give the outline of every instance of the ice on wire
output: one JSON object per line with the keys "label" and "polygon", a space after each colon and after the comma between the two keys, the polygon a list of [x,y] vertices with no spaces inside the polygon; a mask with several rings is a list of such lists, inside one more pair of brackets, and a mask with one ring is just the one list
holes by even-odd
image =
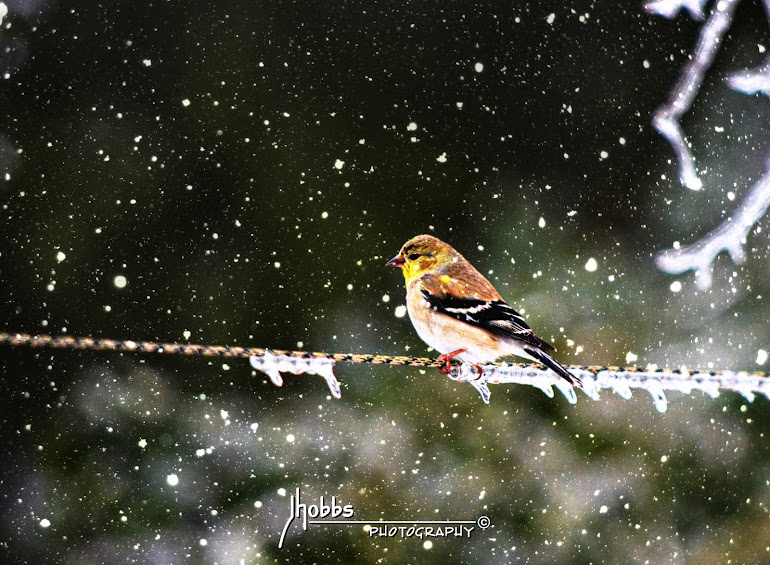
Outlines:
{"label": "ice on wire", "polygon": [[[644,389],[651,395],[655,408],[660,412],[666,412],[668,405],[666,391],[677,391],[688,395],[694,390],[699,390],[714,398],[723,390],[735,391],[752,403],[757,393],[770,399],[770,378],[746,372],[723,371],[718,373],[702,372],[690,372],[685,369],[659,369],[641,370],[622,368],[585,369],[570,367],[570,371],[582,380],[584,393],[593,400],[599,400],[599,390],[611,390],[626,400],[631,398],[633,389]],[[474,365],[464,364],[453,367],[450,378],[459,382],[468,382],[480,393],[484,402],[489,404],[490,394],[488,384],[499,384],[508,383],[529,385],[539,389],[550,398],[554,397],[554,386],[558,389],[572,405],[577,402],[576,389],[550,370],[527,365],[484,365],[480,377]]]}
{"label": "ice on wire", "polygon": [[[686,369],[658,369],[640,370],[632,368],[585,368],[569,367],[570,371],[583,382],[582,391],[592,400],[599,400],[601,390],[611,390],[626,400],[631,398],[634,389],[646,390],[652,398],[655,408],[660,412],[665,412],[668,406],[667,391],[674,391],[689,394],[694,390],[700,390],[714,399],[724,390],[737,392],[751,403],[758,393],[770,400],[770,378],[755,373],[723,371],[717,373],[705,372],[691,372]],[[449,377],[456,381],[469,383],[478,391],[485,403],[489,404],[491,392],[488,384],[520,384],[536,387],[550,398],[555,396],[554,386],[572,405],[577,403],[576,389],[553,371],[532,365],[505,364],[501,365],[483,365],[480,377],[475,365],[464,364],[453,367]],[[265,373],[276,386],[283,386],[282,373],[318,375],[324,378],[333,396],[338,399],[342,398],[340,385],[333,371],[335,360],[322,357],[307,358],[272,354],[268,352],[262,356],[250,356],[250,363],[253,368]]]}
{"label": "ice on wire", "polygon": [[283,385],[283,379],[281,373],[289,373],[297,375],[306,374],[321,376],[326,382],[334,398],[341,399],[341,390],[339,382],[333,372],[335,360],[322,357],[312,357],[308,358],[274,355],[268,352],[261,356],[250,356],[250,363],[253,368],[268,375],[273,384],[279,387]]}

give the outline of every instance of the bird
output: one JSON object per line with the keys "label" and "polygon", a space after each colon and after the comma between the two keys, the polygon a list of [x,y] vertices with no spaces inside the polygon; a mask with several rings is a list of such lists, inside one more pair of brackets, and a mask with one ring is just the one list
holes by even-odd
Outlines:
{"label": "bird", "polygon": [[439,353],[440,373],[447,375],[451,372],[451,362],[453,358],[475,365],[480,378],[482,374],[481,364],[493,362],[502,356],[513,355],[536,361],[546,366],[574,386],[582,387],[582,381],[554,359],[551,354],[555,349],[550,343],[536,336],[520,314],[505,302],[493,285],[467,260],[449,244],[431,235],[423,234],[414,237],[404,244],[397,255],[387,262],[386,266],[401,268],[405,279],[407,306],[410,319],[420,338]]}

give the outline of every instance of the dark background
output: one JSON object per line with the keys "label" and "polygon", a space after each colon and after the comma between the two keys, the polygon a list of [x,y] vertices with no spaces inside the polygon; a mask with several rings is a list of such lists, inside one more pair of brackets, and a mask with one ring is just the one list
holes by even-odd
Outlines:
{"label": "dark background", "polygon": [[[425,2],[69,2],[4,0],[9,9],[0,32],[0,329],[5,331],[367,353],[431,355],[396,308],[404,303],[403,277],[383,264],[413,235],[432,232],[465,254],[569,364],[625,364],[630,351],[641,365],[757,370],[758,351],[770,349],[767,220],[748,236],[749,261],[739,268],[723,255],[716,261],[713,288],[698,292],[691,273],[674,278],[655,270],[653,254],[677,241],[691,243],[723,220],[764,170],[768,147],[768,100],[732,92],[723,81],[730,73],[760,64],[768,47],[767,21],[758,2],[744,2],[697,100],[683,120],[705,187],[692,192],[678,184],[673,152],[650,126],[650,114],[666,99],[697,39],[700,24],[682,15],[672,21],[648,15],[640,2],[519,3]],[[767,427],[770,407],[764,397],[749,405],[742,397],[669,394],[669,412],[660,415],[643,392],[626,401],[606,391],[597,403],[580,394],[577,406],[526,387],[496,384],[488,407],[471,387],[416,368],[337,365],[344,398],[335,401],[317,377],[287,375],[281,389],[241,361],[92,352],[48,351],[1,347],[3,461],[0,465],[0,552],[4,562],[371,563],[759,563],[770,551]],[[292,528],[284,550],[276,547],[296,486],[309,502],[323,495],[354,505],[358,519],[472,519],[487,514],[494,525],[469,539],[371,539],[359,526]]]}

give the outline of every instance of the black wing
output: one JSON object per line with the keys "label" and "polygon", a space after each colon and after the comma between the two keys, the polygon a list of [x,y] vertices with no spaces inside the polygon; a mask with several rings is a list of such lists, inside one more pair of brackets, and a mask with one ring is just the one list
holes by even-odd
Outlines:
{"label": "black wing", "polygon": [[488,301],[477,299],[450,297],[451,296],[439,297],[432,294],[426,289],[422,289],[422,293],[425,299],[434,310],[474,326],[480,327],[500,336],[514,338],[547,351],[554,350],[553,346],[536,336],[526,323],[522,316],[502,300]]}

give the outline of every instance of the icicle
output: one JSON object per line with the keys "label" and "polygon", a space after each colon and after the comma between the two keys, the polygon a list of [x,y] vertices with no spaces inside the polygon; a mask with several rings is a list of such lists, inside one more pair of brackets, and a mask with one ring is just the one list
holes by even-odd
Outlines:
{"label": "icicle", "polygon": [[555,385],[565,397],[570,404],[577,404],[577,396],[574,387],[565,380],[561,378],[556,381]]}
{"label": "icicle", "polygon": [[480,376],[475,365],[463,364],[458,367],[454,367],[449,377],[459,382],[468,382],[477,390],[486,404],[489,404],[491,393],[487,385],[488,380],[485,373]]}
{"label": "icicle", "polygon": [[652,380],[648,380],[645,387],[653,398],[655,408],[661,413],[666,412],[668,404],[667,398],[660,383]]}
{"label": "icicle", "polygon": [[283,385],[282,373],[318,375],[324,378],[333,396],[337,399],[341,399],[341,389],[338,381],[333,372],[334,360],[322,357],[313,357],[307,358],[276,355],[267,352],[262,356],[250,356],[250,363],[253,368],[267,374],[274,385],[279,387]]}

